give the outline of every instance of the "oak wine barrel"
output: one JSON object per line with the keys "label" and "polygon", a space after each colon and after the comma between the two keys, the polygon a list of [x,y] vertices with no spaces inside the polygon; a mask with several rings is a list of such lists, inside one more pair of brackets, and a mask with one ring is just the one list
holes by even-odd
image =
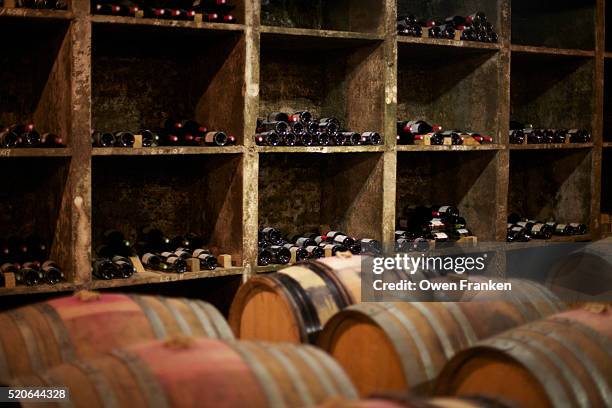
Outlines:
{"label": "oak wine barrel", "polygon": [[445,367],[439,378],[436,391],[442,395],[469,395],[483,392],[526,407],[612,407],[612,312],[609,305],[592,305],[587,308],[571,310],[519,327],[483,341],[457,354]]}
{"label": "oak wine barrel", "polygon": [[211,305],[200,300],[119,294],[103,294],[92,292],[80,292],[72,296],[63,297],[0,313],[0,379],[24,375],[79,358],[89,357],[113,349],[152,339],[161,339],[177,334],[200,336],[230,340],[234,337],[224,317]]}
{"label": "oak wine barrel", "polygon": [[306,407],[315,406],[332,397],[357,398],[356,391],[340,367],[326,354],[313,346],[282,343],[269,344],[252,342],[225,341],[202,338],[180,337],[162,341],[151,341],[103,354],[91,360],[78,360],[51,368],[44,372],[12,380],[10,386],[69,387],[71,402],[76,407],[98,408],[117,407],[133,408],[206,407],[248,407],[259,408]]}
{"label": "oak wine barrel", "polygon": [[[431,392],[433,382],[448,360],[458,352],[482,339],[528,322],[560,311],[564,307],[549,293],[540,295],[547,290],[539,284],[530,284],[530,299],[523,302],[489,301],[485,302],[444,302],[364,303],[348,307],[329,320],[319,337],[318,345],[335,358],[348,374],[362,396],[377,392],[401,391],[411,389],[426,393]],[[533,285],[538,285],[536,292]]]}
{"label": "oak wine barrel", "polygon": [[[297,343],[304,342],[314,343],[323,325],[337,312],[350,305],[361,302],[361,256],[336,256],[303,263],[283,269],[276,273],[257,275],[242,285],[235,297],[229,313],[229,323],[238,338],[250,340],[280,341]],[[409,275],[408,279],[417,278]]]}

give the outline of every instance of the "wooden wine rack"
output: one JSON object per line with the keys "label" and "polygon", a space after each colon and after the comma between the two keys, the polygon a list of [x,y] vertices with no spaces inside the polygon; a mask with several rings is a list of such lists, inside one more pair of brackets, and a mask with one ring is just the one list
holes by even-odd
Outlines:
{"label": "wooden wine rack", "polygon": [[[90,1],[72,0],[68,12],[0,8],[0,36],[15,43],[2,55],[20,62],[42,59],[43,73],[33,67],[17,74],[17,65],[0,65],[0,122],[33,118],[39,127],[65,134],[67,149],[0,149],[1,190],[0,213],[18,204],[25,208],[14,217],[0,218],[1,233],[21,232],[21,220],[33,220],[53,237],[52,255],[65,269],[68,282],[53,286],[0,288],[1,295],[105,288],[224,276],[246,279],[270,268],[257,268],[257,224],[273,224],[288,232],[327,223],[355,235],[393,242],[396,214],[407,204],[422,201],[457,204],[480,242],[505,240],[507,212],[520,211],[536,218],[553,216],[590,223],[590,235],[570,239],[597,239],[600,235],[600,207],[612,207],[608,194],[612,173],[602,175],[602,157],[610,161],[611,132],[604,136],[605,100],[612,96],[612,82],[603,82],[609,63],[612,71],[612,43],[606,47],[606,13],[603,0],[558,10],[553,2],[539,9],[522,0],[472,1],[427,2],[415,0],[320,1],[307,13],[300,14],[299,7],[313,2],[276,0],[277,9],[263,13],[259,1],[235,0],[238,25],[90,15]],[[128,280],[98,281],[91,277],[91,253],[104,227],[136,226],[148,218],[178,230],[193,223],[210,234],[210,242],[233,257],[234,267],[180,275],[143,272]],[[256,118],[277,109],[310,109],[317,115],[336,115],[353,131],[377,131],[384,135],[384,146],[316,147],[262,147],[254,144]],[[135,129],[136,124],[153,123],[161,110],[194,117],[212,128],[229,131],[238,138],[238,146],[225,147],[91,148],[90,130]],[[410,10],[421,16],[463,14],[483,9],[493,22],[501,40],[496,44],[398,36],[395,29],[397,13]],[[396,146],[396,119],[422,118],[448,127],[469,129],[493,136],[494,144],[470,146]],[[511,116],[542,126],[583,127],[593,130],[593,144],[508,145],[508,124]],[[24,186],[36,190],[24,199],[14,198],[3,184],[23,176],[22,163],[39,175]],[[12,103],[15,86],[28,80],[36,85]],[[37,206],[21,205],[25,199],[36,200]]]}

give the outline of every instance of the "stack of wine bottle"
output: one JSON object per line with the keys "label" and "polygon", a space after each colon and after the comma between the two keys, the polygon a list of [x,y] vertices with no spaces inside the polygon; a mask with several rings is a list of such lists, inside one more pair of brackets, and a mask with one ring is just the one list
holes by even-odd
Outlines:
{"label": "stack of wine bottle", "polygon": [[586,234],[587,230],[587,225],[580,223],[558,223],[553,220],[546,222],[521,217],[519,214],[513,213],[508,216],[507,233],[507,242],[527,242],[533,239],[540,239],[544,240],[551,239],[553,235],[563,236],[580,235]]}
{"label": "stack of wine bottle", "polygon": [[184,120],[166,119],[162,125],[152,130],[146,129],[142,129],[136,132],[126,131],[104,132],[94,130],[92,133],[92,145],[95,147],[119,147],[130,148],[134,146],[137,134],[142,136],[142,147],[173,146],[223,146],[236,144],[236,138],[221,131],[210,131],[204,126],[193,120]]}
{"label": "stack of wine bottle", "polygon": [[456,241],[466,237],[472,236],[472,232],[467,228],[467,223],[464,217],[461,216],[457,207],[451,205],[439,206],[421,205],[417,206],[409,205],[404,208],[402,214],[397,221],[397,229],[395,232],[396,252],[423,251],[429,249],[429,241],[443,242]]}
{"label": "stack of wine bottle", "polygon": [[64,275],[56,262],[49,260],[49,254],[48,245],[41,239],[33,234],[25,238],[14,236],[0,242],[0,287],[4,285],[4,273],[14,273],[16,282],[19,285],[33,286],[41,283],[54,284],[58,283],[64,279]]}
{"label": "stack of wine bottle", "polygon": [[[67,0],[16,0],[14,5],[18,8],[44,9],[55,10],[67,10]],[[3,2],[4,1],[0,0],[0,7],[3,6]]]}
{"label": "stack of wine bottle", "polygon": [[373,132],[358,133],[344,129],[341,123],[337,118],[331,117],[316,119],[309,111],[301,111],[290,114],[282,112],[272,112],[267,119],[258,118],[255,139],[256,145],[273,146],[338,146],[361,145],[379,145],[383,142],[379,133]]}
{"label": "stack of wine bottle", "polygon": [[511,144],[541,144],[564,143],[589,143],[592,139],[590,132],[585,129],[561,129],[539,128],[534,128],[533,125],[528,125],[514,121],[510,122],[509,140]]}
{"label": "stack of wine bottle", "polygon": [[39,148],[66,147],[63,143],[63,139],[54,133],[48,132],[40,133],[36,128],[34,124],[30,123],[31,124],[15,124],[7,127],[0,125],[0,147],[5,148]]}
{"label": "stack of wine bottle", "polygon": [[360,254],[379,255],[383,250],[379,241],[366,238],[360,239],[354,238],[340,231],[328,231],[323,234],[316,232],[300,234],[290,238],[277,229],[270,227],[264,227],[259,229],[258,256],[258,265],[263,266],[271,264],[288,264],[291,260],[293,253],[295,253],[295,260],[299,262],[308,259],[317,259],[325,256],[325,251],[329,250],[334,257],[339,252],[345,252],[349,251],[354,254]]}
{"label": "stack of wine bottle", "polygon": [[432,125],[422,120],[412,120],[410,121],[397,121],[397,141],[398,145],[412,145],[418,141],[422,141],[428,138],[431,145],[441,145],[445,144],[445,140],[450,142],[453,145],[462,145],[466,137],[470,137],[474,140],[481,144],[492,143],[493,139],[489,136],[484,136],[478,133],[458,130],[451,130],[443,131],[442,127],[436,124]]}
{"label": "stack of wine bottle", "polygon": [[121,16],[142,17],[158,19],[181,20],[191,21],[195,20],[198,14],[202,16],[202,20],[206,22],[212,22],[235,23],[236,20],[232,12],[236,7],[225,0],[95,0],[92,12],[95,14],[99,14]]}
{"label": "stack of wine bottle", "polygon": [[188,260],[192,258],[197,259],[201,269],[214,270],[218,265],[216,257],[208,250],[203,248],[204,244],[203,238],[195,234],[191,233],[184,236],[177,236],[172,239],[168,238],[162,231],[156,228],[147,227],[140,230],[136,244],[132,245],[122,232],[115,230],[110,230],[104,233],[103,244],[96,249],[97,257],[93,263],[93,275],[99,279],[129,278],[136,271],[130,257],[138,256],[146,269],[162,272],[183,273],[188,271]]}
{"label": "stack of wine bottle", "polygon": [[427,36],[432,38],[455,39],[457,31],[461,33],[460,40],[494,43],[498,42],[498,35],[484,13],[479,11],[468,16],[451,16],[443,20],[434,19],[422,20],[417,19],[414,15],[403,15],[398,17],[397,22],[398,35],[418,37]]}

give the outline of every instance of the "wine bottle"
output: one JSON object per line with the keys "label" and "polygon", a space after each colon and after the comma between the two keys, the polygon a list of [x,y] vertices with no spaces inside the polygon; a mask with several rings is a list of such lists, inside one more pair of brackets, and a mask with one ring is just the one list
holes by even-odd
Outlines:
{"label": "wine bottle", "polygon": [[[19,270],[19,269],[18,265],[8,262],[4,262],[0,267],[0,275],[3,279],[5,273],[10,273],[17,274]],[[3,286],[2,284],[0,287]]]}
{"label": "wine bottle", "polygon": [[414,120],[406,123],[404,127],[404,132],[409,132],[413,134],[426,134],[434,132],[433,126],[422,120]]}
{"label": "wine bottle", "polygon": [[93,261],[93,274],[96,278],[104,280],[110,280],[114,278],[118,275],[117,267],[107,258],[98,258]]}
{"label": "wine bottle", "polygon": [[363,132],[361,136],[361,143],[367,145],[379,145],[382,143],[382,139],[380,135],[376,132]]}
{"label": "wine bottle", "polygon": [[141,258],[142,264],[147,268],[153,270],[164,272],[169,272],[170,268],[168,264],[165,263],[165,259],[158,255],[150,252],[144,254]]}
{"label": "wine bottle", "polygon": [[430,144],[433,145],[443,145],[444,143],[444,137],[441,133],[435,132],[437,133],[431,133],[430,136]]}
{"label": "wine bottle", "polygon": [[323,242],[318,246],[321,247],[324,251],[330,249],[332,253],[332,256],[337,256],[335,255],[339,252],[346,252],[349,250],[346,246],[338,244],[335,244]]}
{"label": "wine bottle", "polygon": [[303,135],[307,133],[305,125],[301,122],[291,122],[290,124],[291,132],[292,132],[297,135]]}
{"label": "wine bottle", "polygon": [[363,144],[362,143],[362,137],[363,136],[358,133],[354,132],[341,132],[338,134],[341,138],[342,142],[341,144],[346,145],[350,145],[354,146]]}
{"label": "wine bottle", "polygon": [[524,228],[517,225],[513,225],[509,224],[507,235],[507,242],[526,242],[530,241],[531,237]]}
{"label": "wine bottle", "polygon": [[261,266],[266,266],[270,264],[272,260],[273,255],[272,254],[268,249],[260,247],[258,253],[258,265]]}
{"label": "wine bottle", "polygon": [[330,135],[324,132],[321,132],[317,134],[317,144],[321,146],[327,146],[331,145],[332,141]]}
{"label": "wine bottle", "polygon": [[466,237],[472,236],[472,232],[469,229],[465,228],[459,228],[455,229],[452,229],[452,230],[448,232],[448,234],[451,240],[456,241]]}
{"label": "wine bottle", "polygon": [[354,239],[341,232],[337,231],[330,231],[326,234],[327,242],[343,245],[347,247],[349,247],[355,243]]}
{"label": "wine bottle", "polygon": [[587,143],[591,142],[591,135],[587,130],[583,129],[571,129],[567,131],[567,135],[570,139],[570,143]]}
{"label": "wine bottle", "polygon": [[544,138],[543,133],[540,129],[528,128],[523,130],[523,132],[526,138],[528,144],[541,144],[544,142]]}
{"label": "wine bottle", "polygon": [[447,227],[447,225],[442,218],[432,218],[424,223],[422,229],[422,231],[426,232],[439,231],[445,230]]}
{"label": "wine bottle", "polygon": [[143,129],[145,130],[140,130],[139,133],[141,135],[142,139],[142,146],[145,147],[156,147],[159,145],[160,141],[160,136],[152,131],[151,130]]}
{"label": "wine bottle", "polygon": [[29,286],[33,286],[38,284],[41,280],[41,274],[36,265],[32,263],[24,263],[18,271],[16,275],[16,284],[23,284]]}
{"label": "wine bottle", "polygon": [[209,145],[220,146],[224,146],[227,144],[227,140],[228,140],[227,136],[224,132],[216,131],[210,131],[205,134],[203,140],[204,144]]}
{"label": "wine bottle", "polygon": [[218,266],[218,262],[217,258],[210,253],[210,251],[203,249],[196,249],[193,254],[194,258],[199,259],[200,265],[201,268],[209,270],[214,270]]}
{"label": "wine bottle", "polygon": [[334,136],[338,133],[340,128],[339,127],[334,121],[330,121],[326,122],[320,122],[318,131],[326,134],[329,136]]}
{"label": "wine bottle", "polygon": [[95,147],[113,147],[115,140],[113,134],[107,132],[93,131],[92,136],[92,145]]}
{"label": "wine bottle", "polygon": [[278,134],[283,134],[289,132],[289,126],[287,122],[281,121],[260,121],[257,128],[257,133],[264,133],[272,131],[276,132]]}
{"label": "wine bottle", "polygon": [[529,233],[533,238],[538,239],[550,239],[552,236],[553,231],[547,224],[538,222],[532,225],[530,231],[529,229]]}
{"label": "wine bottle", "polygon": [[436,206],[432,207],[431,212],[432,217],[437,218],[442,218],[445,222],[454,223],[455,218],[459,217],[459,211],[457,207],[450,205],[444,206]]}
{"label": "wine bottle", "polygon": [[382,246],[380,242],[376,240],[367,238],[361,238],[358,243],[360,244],[362,253],[372,255],[374,256],[382,254]]}
{"label": "wine bottle", "polygon": [[5,148],[13,148],[18,147],[21,143],[20,135],[8,128],[2,128],[0,131],[0,147]]}
{"label": "wine bottle", "polygon": [[490,136],[483,136],[477,133],[469,132],[468,131],[467,135],[472,137],[474,140],[481,144],[491,143],[493,142],[493,138]]}
{"label": "wine bottle", "polygon": [[126,148],[133,147],[135,140],[134,134],[130,132],[124,131],[119,131],[114,133],[114,145],[117,147],[121,147]]}
{"label": "wine bottle", "polygon": [[563,235],[567,236],[569,235],[573,235],[573,231],[574,231],[571,225],[563,223],[559,223],[555,225],[554,234],[557,235]]}
{"label": "wine bottle", "polygon": [[576,235],[581,235],[586,234],[587,230],[587,226],[585,224],[579,223],[570,223],[569,225],[573,230],[573,234]]}
{"label": "wine bottle", "polygon": [[455,29],[453,25],[449,24],[444,24],[439,26],[440,32],[440,36],[441,38],[450,39],[454,39],[455,37]]}
{"label": "wine bottle", "polygon": [[567,130],[563,129],[556,129],[558,130],[554,130],[553,141],[553,143],[558,143],[563,144],[566,142]]}
{"label": "wine bottle", "polygon": [[462,32],[461,36],[461,40],[468,41],[478,41],[479,39],[478,32],[471,26],[466,26]]}
{"label": "wine bottle", "polygon": [[303,124],[307,124],[313,121],[313,117],[311,113],[308,111],[297,111],[299,112],[295,112],[288,117],[288,121],[293,122],[298,122]]}
{"label": "wine bottle", "polygon": [[484,12],[479,11],[466,17],[466,23],[470,25],[472,25],[476,27],[479,27],[483,25],[487,22],[487,18]]}
{"label": "wine bottle", "polygon": [[449,237],[445,232],[441,231],[433,231],[426,235],[428,239],[433,240],[437,242],[445,242],[449,241]]}
{"label": "wine bottle", "polygon": [[454,145],[462,145],[464,141],[463,137],[460,136],[457,132],[448,130],[450,131],[445,131],[441,133],[445,138],[450,138],[451,140],[451,144]]}
{"label": "wine bottle", "polygon": [[324,257],[324,250],[317,245],[308,245],[310,246],[305,246],[304,248],[308,253],[308,258],[311,259],[318,259]]}
{"label": "wine bottle", "polygon": [[281,136],[281,144],[285,146],[295,146],[297,142],[297,139],[295,134],[290,132],[287,132]]}
{"label": "wine bottle", "polygon": [[132,276],[136,271],[136,269],[132,262],[129,258],[121,256],[113,256],[112,261],[115,267],[116,273],[115,273],[117,278],[128,278]]}
{"label": "wine bottle", "polygon": [[268,132],[259,133],[255,136],[255,140],[257,145],[268,146],[280,146],[281,140],[278,133],[274,131],[266,131]]}
{"label": "wine bottle", "polygon": [[522,129],[516,129],[514,130],[510,130],[509,135],[509,142],[512,144],[524,144],[525,142],[525,135]]}
{"label": "wine bottle", "polygon": [[297,246],[304,247],[309,246],[316,245],[316,242],[311,238],[303,236],[295,236],[290,241],[294,243]]}
{"label": "wine bottle", "polygon": [[358,255],[362,253],[362,247],[360,243],[358,242],[354,242],[352,245],[348,246],[348,250],[354,255]]}
{"label": "wine bottle", "polygon": [[166,265],[167,264],[171,271],[178,273],[183,273],[187,272],[187,262],[182,258],[169,251],[165,251],[160,254],[164,261]]}
{"label": "wine bottle", "polygon": [[287,243],[282,245],[282,246],[290,251],[290,253],[295,250],[296,260],[296,261],[300,261],[305,260],[309,258],[309,254],[307,250],[305,248],[289,243]]}
{"label": "wine bottle", "polygon": [[307,132],[299,136],[298,140],[298,144],[305,146],[313,146],[315,143],[315,139],[313,135]]}
{"label": "wine bottle", "polygon": [[535,221],[525,220],[515,223],[517,224],[514,224],[523,228],[527,231],[530,231],[531,229],[536,223]]}
{"label": "wine bottle", "polygon": [[398,252],[404,253],[405,252],[409,252],[411,248],[411,241],[408,239],[403,237],[401,238],[396,239],[395,244],[395,251]]}
{"label": "wine bottle", "polygon": [[41,265],[40,269],[42,273],[43,279],[46,283],[52,285],[56,284],[60,282],[64,279],[64,275],[59,267],[55,262],[51,260],[47,260]]}
{"label": "wine bottle", "polygon": [[21,146],[28,148],[29,147],[38,147],[41,142],[41,136],[39,132],[35,128],[33,124],[29,124],[23,127],[23,131],[20,135],[21,142]]}
{"label": "wine bottle", "polygon": [[262,239],[268,242],[273,245],[277,245],[281,242],[282,238],[282,236],[281,232],[277,229],[270,227],[265,227],[260,229],[259,234],[260,239]]}

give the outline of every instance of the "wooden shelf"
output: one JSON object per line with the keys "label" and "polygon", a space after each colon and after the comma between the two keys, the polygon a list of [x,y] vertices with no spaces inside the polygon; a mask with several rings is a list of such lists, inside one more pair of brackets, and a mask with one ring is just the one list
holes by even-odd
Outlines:
{"label": "wooden shelf", "polygon": [[[608,176],[611,143],[605,142],[601,161],[595,144],[509,145],[506,141],[510,117],[540,126],[585,127],[598,136],[608,108],[601,108],[608,90],[601,67],[604,58],[609,65],[612,52],[605,52],[603,18],[592,19],[604,0],[582,8],[568,3],[551,10],[526,0],[481,2],[479,9],[486,13],[501,38],[497,44],[398,36],[394,24],[399,13],[427,16],[465,15],[474,11],[471,2],[382,1],[325,0],[309,14],[302,10],[303,2],[288,0],[257,9],[243,0],[235,0],[238,24],[208,23],[91,15],[89,2],[72,0],[72,12],[0,8],[0,33],[5,40],[5,54],[11,56],[0,69],[1,123],[10,123],[17,118],[31,118],[38,126],[63,135],[69,149],[0,149],[0,163],[8,173],[15,167],[12,158],[34,157],[32,175],[17,171],[16,180],[4,180],[7,186],[20,192],[20,197],[7,195],[0,203],[0,211],[21,222],[6,223],[5,233],[31,232],[37,224],[54,240],[53,248],[71,283],[0,290],[0,295],[62,292],[82,287],[109,288],[247,274],[277,270],[284,266],[257,267],[257,228],[267,222],[291,234],[329,223],[352,234],[380,239],[384,246],[392,243],[396,217],[406,205],[441,201],[456,204],[479,239],[504,244],[507,214],[512,206],[525,207],[524,214],[559,213],[576,220],[597,220]],[[210,234],[211,245],[232,254],[238,267],[184,275],[145,272],[127,280],[91,281],[91,254],[104,229],[122,227],[133,235],[150,220],[160,220],[160,228],[179,234],[192,227]],[[277,110],[310,110],[316,117],[335,116],[349,129],[378,131],[386,142],[382,146],[286,147],[255,146],[253,136],[257,117]],[[224,147],[92,148],[87,137],[92,130],[136,129],[145,124],[158,124],[164,116],[192,117],[211,128],[223,129],[237,137],[239,146]],[[396,119],[422,119],[448,128],[469,129],[494,137],[500,143],[472,146],[395,146]],[[596,224],[589,225],[593,236],[561,237],[543,244],[599,238]],[[26,30],[32,36],[12,35]]]}
{"label": "wooden shelf", "polygon": [[216,154],[238,154],[243,153],[244,149],[243,146],[206,147],[171,147],[166,146],[162,147],[132,148],[92,148],[92,156],[138,156],[161,155],[193,155]]}
{"label": "wooden shelf", "polygon": [[398,46],[404,46],[410,44],[426,45],[430,46],[451,47],[486,50],[500,50],[502,47],[500,43],[487,43],[475,41],[452,40],[448,39],[443,39],[424,37],[400,36],[398,34],[397,38]]}
{"label": "wooden shelf", "polygon": [[138,18],[122,16],[95,15],[91,15],[90,18],[93,24],[111,24],[122,25],[145,26],[158,27],[181,28],[209,30],[226,31],[244,31],[245,27],[243,24],[211,23],[205,22],[184,21],[176,20],[168,20],[145,18]]}
{"label": "wooden shelf", "polygon": [[595,57],[595,50],[566,49],[562,48],[555,48],[535,46],[520,45],[512,44],[511,46],[511,50],[513,53],[536,54],[555,56],[560,56],[579,57],[590,58]]}
{"label": "wooden shelf", "polygon": [[74,17],[73,13],[68,11],[54,10],[44,10],[24,8],[4,8],[0,7],[0,19],[5,17],[26,18],[48,20],[69,20]]}
{"label": "wooden shelf", "polygon": [[501,150],[505,149],[505,146],[500,144],[484,144],[480,145],[397,145],[397,152],[416,152],[420,151],[427,152],[458,152],[481,151]]}
{"label": "wooden shelf", "polygon": [[325,154],[342,153],[373,153],[385,151],[385,145],[378,145],[376,146],[313,146],[309,147],[303,146],[280,146],[276,147],[268,146],[256,146],[256,151],[259,153],[321,153]]}
{"label": "wooden shelf", "polygon": [[211,271],[207,271],[179,273],[165,273],[152,271],[148,271],[134,274],[131,278],[127,279],[99,280],[92,280],[90,287],[93,289],[112,288],[148,284],[163,283],[199,279],[211,278],[236,275],[242,275],[245,269],[241,267],[234,267],[230,268],[218,268]]}
{"label": "wooden shelf", "polygon": [[319,38],[329,40],[333,39],[356,40],[375,41],[377,40],[382,41],[385,36],[381,34],[333,30],[322,30],[302,28],[291,28],[275,26],[262,26],[260,30],[261,30],[262,37],[273,35],[295,37],[304,37],[303,40],[307,41]]}
{"label": "wooden shelf", "polygon": [[562,144],[510,144],[509,146],[510,150],[544,150],[567,149],[590,149],[595,145],[592,143],[564,143]]}
{"label": "wooden shelf", "polygon": [[574,243],[587,242],[592,241],[592,234],[583,234],[585,235],[563,236],[553,236],[548,240],[539,240],[535,239],[528,242],[524,242],[508,243],[506,247],[510,250],[516,250],[521,249],[542,247],[555,244],[568,243]]}
{"label": "wooden shelf", "polygon": [[5,157],[70,157],[72,154],[72,149],[68,148],[11,148],[7,149],[0,149],[0,158]]}
{"label": "wooden shelf", "polygon": [[0,296],[18,295],[31,294],[63,292],[67,292],[75,290],[76,286],[72,283],[67,282],[63,282],[55,285],[42,284],[33,286],[25,286],[19,285],[14,288],[6,288],[0,287]]}

